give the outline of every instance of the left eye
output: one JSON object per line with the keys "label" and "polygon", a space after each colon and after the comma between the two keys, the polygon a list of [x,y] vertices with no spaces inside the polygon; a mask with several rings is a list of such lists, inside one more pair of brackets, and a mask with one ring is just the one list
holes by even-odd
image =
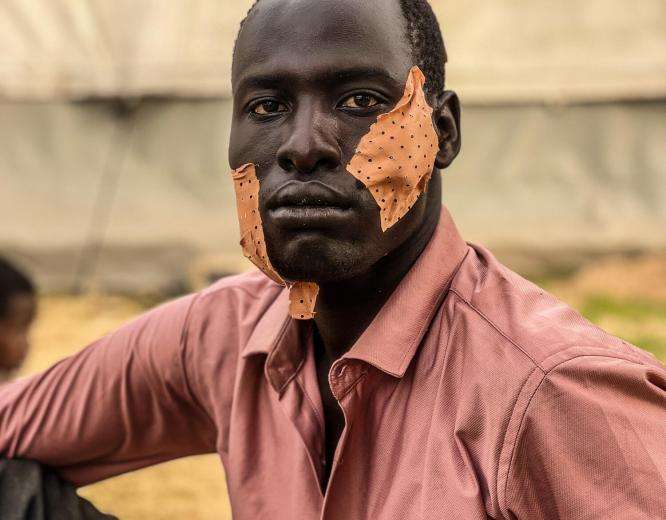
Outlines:
{"label": "left eye", "polygon": [[341,105],[342,107],[358,109],[364,109],[371,108],[379,104],[379,100],[374,96],[370,94],[356,94],[347,98],[343,101]]}

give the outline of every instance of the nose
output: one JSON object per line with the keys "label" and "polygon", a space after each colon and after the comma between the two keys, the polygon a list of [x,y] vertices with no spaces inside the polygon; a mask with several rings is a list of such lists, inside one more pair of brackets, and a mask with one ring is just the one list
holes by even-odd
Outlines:
{"label": "nose", "polygon": [[342,152],[336,138],[336,124],[334,118],[328,115],[313,102],[302,102],[293,116],[291,122],[285,129],[289,134],[287,138],[277,151],[278,165],[289,173],[312,174],[335,169],[340,165]]}

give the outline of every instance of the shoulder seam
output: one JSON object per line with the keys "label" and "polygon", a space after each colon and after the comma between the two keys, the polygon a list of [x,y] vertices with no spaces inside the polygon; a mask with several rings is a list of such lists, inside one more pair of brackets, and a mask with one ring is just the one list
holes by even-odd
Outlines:
{"label": "shoulder seam", "polygon": [[541,372],[545,374],[545,372],[542,367],[525,349],[509,336],[496,324],[475,306],[460,294],[456,288],[452,287],[449,290],[478,315],[499,334],[506,340],[509,342],[527,357]]}
{"label": "shoulder seam", "polygon": [[610,359],[615,359],[628,362],[635,365],[644,366],[649,366],[639,360],[626,357],[628,356],[616,355],[611,355],[614,353],[611,352],[607,353],[581,353],[563,360],[555,364],[544,372],[545,377],[563,365],[572,361],[580,360],[581,358],[590,357],[594,357]]}
{"label": "shoulder seam", "polygon": [[[529,407],[532,401],[542,384],[546,379],[547,374],[539,367],[541,371],[540,379],[523,408],[519,423],[514,437],[511,443],[511,450],[508,458],[502,493],[504,502],[506,502],[507,490],[514,455],[519,436]],[[511,423],[511,420],[516,412],[516,406],[525,387],[533,372],[526,377],[520,390],[511,408],[511,413],[502,437],[502,447],[506,446],[508,430]],[[496,472],[496,480],[498,488],[500,487],[499,477],[501,457],[498,460]]]}
{"label": "shoulder seam", "polygon": [[[523,408],[520,412],[521,416],[514,438],[512,439],[510,455],[507,462],[507,466],[503,488],[503,495],[506,500],[506,492],[508,485],[511,472],[513,459],[517,444],[520,438],[522,428],[530,406],[542,385],[548,378],[549,375],[560,367],[570,362],[578,360],[585,357],[596,357],[610,359],[618,359],[639,366],[649,366],[639,360],[627,359],[626,357],[599,353],[584,353],[562,360],[551,367],[547,370],[544,370],[540,367],[542,373],[540,379]],[[522,387],[512,406],[509,421],[502,437],[502,446],[506,445],[508,429],[512,418],[518,410],[516,408],[519,398],[527,382],[530,378],[531,374],[526,377]],[[497,484],[500,487],[499,478],[499,472],[500,468],[498,463],[496,474]]]}

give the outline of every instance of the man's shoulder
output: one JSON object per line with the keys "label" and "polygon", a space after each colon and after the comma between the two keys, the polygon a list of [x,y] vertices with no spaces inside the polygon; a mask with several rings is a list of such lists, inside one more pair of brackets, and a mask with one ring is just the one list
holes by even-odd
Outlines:
{"label": "man's shoulder", "polygon": [[590,322],[574,309],[540,287],[525,279],[502,264],[485,248],[473,245],[469,254],[452,283],[451,290],[466,308],[465,316],[490,332],[496,340],[496,346],[501,349],[507,348],[520,352],[521,357],[526,358],[529,365],[546,371],[558,364],[580,356],[590,355],[616,357],[639,363],[658,363],[652,355],[608,333]]}
{"label": "man's shoulder", "polygon": [[227,322],[232,321],[248,325],[259,320],[269,307],[273,304],[284,288],[270,279],[258,270],[253,270],[242,274],[223,277],[193,295],[194,301],[190,313],[193,318],[206,321],[210,320],[217,321],[221,320]]}
{"label": "man's shoulder", "polygon": [[233,293],[255,300],[270,296],[274,297],[282,290],[282,286],[278,285],[259,270],[254,269],[237,275],[226,276],[219,279],[207,287],[201,290],[199,294],[201,298],[208,298],[227,297]]}

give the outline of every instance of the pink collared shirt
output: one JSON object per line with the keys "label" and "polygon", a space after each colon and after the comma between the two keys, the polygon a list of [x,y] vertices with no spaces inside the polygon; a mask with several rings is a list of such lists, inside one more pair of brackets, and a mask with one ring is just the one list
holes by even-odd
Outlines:
{"label": "pink collared shirt", "polygon": [[666,370],[654,357],[600,330],[564,304],[502,266],[487,250],[464,243],[447,211],[443,210],[438,228],[423,254],[352,349],[332,366],[328,380],[346,418],[325,494],[319,489],[325,455],[323,410],[318,388],[309,326],[287,317],[287,292],[258,272],[221,280],[210,288],[155,309],[42,374],[3,387],[0,393],[0,455],[35,459],[56,467],[65,477],[81,485],[176,457],[217,451],[225,467],[232,510],[236,520],[377,519],[381,520],[430,519],[666,519]]}

